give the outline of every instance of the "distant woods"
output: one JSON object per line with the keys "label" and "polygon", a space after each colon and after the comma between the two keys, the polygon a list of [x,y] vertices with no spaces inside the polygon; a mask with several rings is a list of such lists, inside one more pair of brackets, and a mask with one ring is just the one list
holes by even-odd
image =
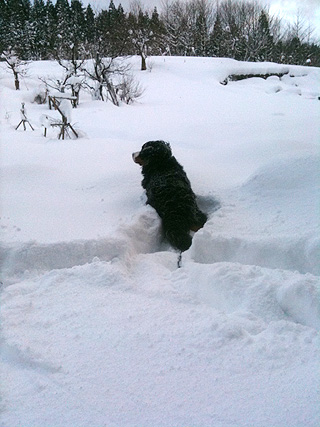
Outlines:
{"label": "distant woods", "polygon": [[320,66],[320,42],[312,39],[313,31],[298,15],[294,24],[289,25],[277,17],[272,15],[257,1],[248,2],[233,0],[216,1],[204,0],[165,0],[160,11],[155,8],[146,10],[139,2],[133,3],[127,12],[120,4],[117,8],[111,0],[107,9],[94,10],[90,4],[85,8],[80,0],[58,0],[54,3],[50,0],[0,0],[0,53],[14,51],[18,57],[24,60],[65,59],[85,59],[101,57],[113,58],[130,55],[141,55],[141,69],[146,69],[146,58],[150,55],[172,55],[226,57],[247,61],[272,61],[280,63]]}

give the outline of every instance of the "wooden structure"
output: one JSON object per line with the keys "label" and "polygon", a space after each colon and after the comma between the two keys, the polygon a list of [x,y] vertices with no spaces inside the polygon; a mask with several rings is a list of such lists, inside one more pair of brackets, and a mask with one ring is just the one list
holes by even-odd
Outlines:
{"label": "wooden structure", "polygon": [[59,95],[52,95],[48,97],[49,109],[51,110],[52,108],[56,109],[55,105],[57,105],[59,106],[61,101],[66,99],[67,100],[71,101],[71,105],[74,106],[74,104],[77,100],[77,97],[75,96],[70,95],[66,94],[63,94]]}
{"label": "wooden structure", "polygon": [[47,121],[45,122],[48,124],[44,124],[45,129],[44,134],[46,137],[47,129],[49,125],[53,127],[58,127],[60,128],[60,132],[58,138],[59,139],[65,139],[65,135],[69,135],[69,129],[72,131],[76,138],[78,138],[78,134],[72,126],[67,117],[64,113],[60,107],[60,105],[57,101],[55,97],[51,96],[48,97],[49,101],[49,105],[52,105],[56,111],[57,110],[60,113],[61,117],[61,121],[59,122],[54,119],[50,118],[46,116]]}
{"label": "wooden structure", "polygon": [[34,129],[28,119],[26,115],[25,103],[22,103],[22,106],[20,110],[21,118],[21,120],[17,126],[16,129],[17,130],[20,126],[22,124],[24,128],[24,131],[26,131],[26,122],[29,125],[32,130],[34,130]]}
{"label": "wooden structure", "polygon": [[241,74],[243,73],[232,74],[230,75],[222,81],[219,82],[223,85],[227,85],[229,81],[237,81],[251,78],[256,77],[260,78],[267,79],[268,77],[275,76],[280,78],[289,73],[289,68],[284,68],[286,69],[283,69],[279,72],[275,71],[275,72],[270,71],[265,73],[257,71],[252,73],[247,73]]}

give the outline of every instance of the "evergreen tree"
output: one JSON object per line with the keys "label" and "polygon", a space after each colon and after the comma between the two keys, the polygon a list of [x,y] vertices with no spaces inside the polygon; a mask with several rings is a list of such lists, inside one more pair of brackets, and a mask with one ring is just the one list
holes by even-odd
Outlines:
{"label": "evergreen tree", "polygon": [[160,19],[160,17],[157,8],[155,7],[152,14],[150,21],[150,29],[152,33],[153,36],[150,45],[149,50],[150,54],[155,54],[153,55],[161,54],[165,48],[165,38],[166,32],[165,27],[163,23]]}
{"label": "evergreen tree", "polygon": [[109,8],[109,23],[110,27],[109,34],[110,43],[114,46],[113,51],[113,56],[121,56],[125,54],[127,49],[128,43],[128,30],[126,20],[126,16],[123,9],[121,3],[116,10],[115,8],[112,0],[111,0]]}
{"label": "evergreen tree", "polygon": [[312,45],[308,45],[307,65],[313,66],[320,67],[320,47],[314,43],[310,44]]}
{"label": "evergreen tree", "polygon": [[92,46],[95,40],[96,29],[95,26],[95,18],[93,10],[90,4],[88,4],[88,5],[85,12],[85,39],[86,43],[90,46]]}
{"label": "evergreen tree", "polygon": [[44,25],[47,27],[47,51],[46,55],[48,59],[54,58],[56,56],[58,39],[57,36],[57,16],[56,9],[51,0],[47,0],[46,5],[46,16]]}
{"label": "evergreen tree", "polygon": [[97,43],[100,45],[105,36],[105,34],[107,34],[109,30],[109,14],[107,10],[101,10],[101,11],[97,16],[95,22],[97,41]]}
{"label": "evergreen tree", "polygon": [[194,42],[194,35],[190,26],[190,9],[187,4],[183,3],[178,0],[176,0],[172,3],[167,3],[162,17],[166,31],[166,38],[168,47],[167,50],[174,55],[188,55],[192,54]]}
{"label": "evergreen tree", "polygon": [[0,0],[0,53],[2,52],[9,47],[11,31],[9,23],[10,19],[10,15],[6,0]]}
{"label": "evergreen tree", "polygon": [[30,19],[28,29],[29,37],[30,51],[29,58],[38,60],[43,59],[47,57],[48,47],[48,26],[45,25],[47,15],[46,6],[43,0],[35,0],[30,14]]}
{"label": "evergreen tree", "polygon": [[117,25],[117,10],[114,4],[113,0],[111,0],[109,6],[108,12],[109,20],[109,27],[111,28]]}
{"label": "evergreen tree", "polygon": [[295,36],[286,43],[286,49],[285,47],[286,56],[286,60],[288,63],[295,64],[303,64],[305,60],[305,56],[303,53],[303,46],[299,38],[300,37]]}
{"label": "evergreen tree", "polygon": [[121,5],[120,4],[117,10],[112,0],[111,0],[108,10],[102,10],[97,17],[96,21],[97,35],[97,50],[103,57],[114,57],[123,55],[125,52],[128,40],[128,33],[126,25],[126,19],[125,14]]}
{"label": "evergreen tree", "polygon": [[285,55],[284,48],[284,44],[282,40],[279,40],[274,46],[273,53],[273,57],[275,62],[281,63],[285,62]]}
{"label": "evergreen tree", "polygon": [[159,16],[156,7],[153,11],[151,18],[148,13],[143,11],[140,6],[137,10],[129,12],[127,23],[129,31],[129,41],[133,53],[138,54],[141,58],[141,70],[146,70],[146,59],[148,55],[161,53],[161,50],[164,45],[163,34],[164,36],[164,26],[160,24]]}
{"label": "evergreen tree", "polygon": [[29,42],[28,25],[30,16],[31,4],[30,0],[7,0],[7,10],[6,8],[8,23],[8,27],[10,31],[10,37],[8,37],[8,44],[7,48],[15,51],[17,55],[21,58],[28,58]]}
{"label": "evergreen tree", "polygon": [[227,56],[233,58],[237,60],[241,60],[244,59],[243,56],[243,47],[241,43],[241,35],[238,27],[235,21],[235,19],[232,19],[229,26],[226,27],[225,32],[225,41]]}
{"label": "evergreen tree", "polygon": [[241,60],[260,61],[273,61],[290,63],[319,65],[319,45],[311,42],[311,29],[305,26],[304,22],[299,15],[296,22],[290,25],[286,31],[281,30],[280,20],[270,16],[255,0],[244,2],[236,0],[223,0],[217,4],[216,18],[213,26],[212,7],[209,0],[168,0],[163,5],[161,17],[155,7],[151,13],[144,10],[140,3],[133,3],[129,14],[125,13],[121,5],[115,6],[114,0],[110,0],[108,8],[95,15],[90,4],[84,8],[81,0],[56,0],[55,4],[52,0],[0,0],[0,51],[14,52],[20,59],[45,59],[54,57],[76,60],[84,55],[95,58],[98,52],[101,58],[106,57],[112,58],[136,53],[141,56],[142,69],[146,69],[146,57],[150,54],[160,54],[165,52],[176,55],[186,55],[230,57]]}
{"label": "evergreen tree", "polygon": [[59,58],[64,58],[66,59],[70,57],[70,51],[73,47],[71,39],[71,19],[70,8],[68,0],[57,0],[55,5],[56,17],[56,23],[57,39],[55,56]]}
{"label": "evergreen tree", "polygon": [[224,31],[222,27],[222,23],[219,15],[218,13],[214,24],[213,30],[210,35],[209,46],[209,53],[211,56],[218,57],[223,57],[227,56],[227,52],[225,42],[225,38]]}
{"label": "evergreen tree", "polygon": [[257,33],[255,37],[257,40],[259,45],[259,49],[257,57],[257,60],[262,61],[267,61],[272,60],[274,45],[273,38],[270,32],[269,24],[269,20],[267,15],[263,10],[259,17],[258,25],[258,29]]}
{"label": "evergreen tree", "polygon": [[209,51],[210,33],[212,29],[213,21],[212,7],[210,5],[207,0],[197,0],[193,2],[194,18],[192,24],[192,31],[194,35],[194,41],[193,43],[196,56],[208,56]]}
{"label": "evergreen tree", "polygon": [[151,28],[151,24],[150,19],[147,12],[143,12],[139,5],[138,11],[130,11],[128,18],[128,24],[130,41],[132,48],[133,52],[141,57],[141,70],[146,70],[146,59],[148,55],[148,51],[152,45],[152,42],[154,38],[153,32]]}
{"label": "evergreen tree", "polygon": [[241,8],[243,6],[241,3],[235,2],[231,0],[227,0],[219,5],[218,10],[224,32],[224,45],[227,57],[229,57],[240,60],[243,59],[244,54],[243,39],[243,29],[241,23],[243,15]]}
{"label": "evergreen tree", "polygon": [[84,9],[80,0],[71,0],[70,15],[70,22],[69,26],[70,36],[70,44],[72,51],[72,59],[78,59],[81,54],[80,52],[84,50],[85,32],[85,22],[86,24]]}

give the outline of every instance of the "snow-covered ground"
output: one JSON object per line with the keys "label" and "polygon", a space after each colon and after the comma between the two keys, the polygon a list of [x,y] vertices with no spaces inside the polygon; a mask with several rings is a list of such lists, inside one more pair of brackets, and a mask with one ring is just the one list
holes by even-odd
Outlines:
{"label": "snow-covered ground", "polygon": [[[220,85],[227,76],[236,72],[282,72],[285,67],[275,64],[248,64],[226,59],[168,58],[151,58],[149,72],[139,72],[139,58],[131,58],[133,73],[145,89],[144,95],[135,105],[116,107],[109,102],[92,101],[89,94],[82,93],[80,106],[72,111],[72,122],[81,135],[80,139],[57,140],[55,129],[44,139],[41,121],[42,114],[56,115],[47,106],[31,103],[41,76],[61,76],[60,66],[50,62],[31,63],[20,92],[14,91],[14,79],[0,62],[1,188],[1,384],[1,427],[129,427],[196,426],[207,427],[258,426],[319,426],[319,336],[320,320],[319,213],[320,69],[289,66],[289,74],[283,77],[256,78]],[[192,247],[183,256],[182,268],[177,269],[177,254],[161,240],[160,221],[153,209],[146,205],[141,185],[141,172],[130,156],[145,142],[154,139],[170,141],[175,156],[184,167],[199,198],[199,204],[211,217],[204,228],[195,234]],[[15,129],[20,120],[21,102],[25,102],[28,116],[36,131]]]}

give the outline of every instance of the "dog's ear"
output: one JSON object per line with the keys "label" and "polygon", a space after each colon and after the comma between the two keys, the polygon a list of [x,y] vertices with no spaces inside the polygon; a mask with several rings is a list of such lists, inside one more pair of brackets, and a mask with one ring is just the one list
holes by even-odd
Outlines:
{"label": "dog's ear", "polygon": [[168,159],[172,156],[172,152],[171,147],[169,143],[164,141],[157,141],[159,144],[158,149],[159,157],[166,158],[164,159]]}
{"label": "dog's ear", "polygon": [[170,143],[161,140],[159,141],[155,141],[158,146],[159,151],[161,151],[170,157],[172,154],[171,146]]}

